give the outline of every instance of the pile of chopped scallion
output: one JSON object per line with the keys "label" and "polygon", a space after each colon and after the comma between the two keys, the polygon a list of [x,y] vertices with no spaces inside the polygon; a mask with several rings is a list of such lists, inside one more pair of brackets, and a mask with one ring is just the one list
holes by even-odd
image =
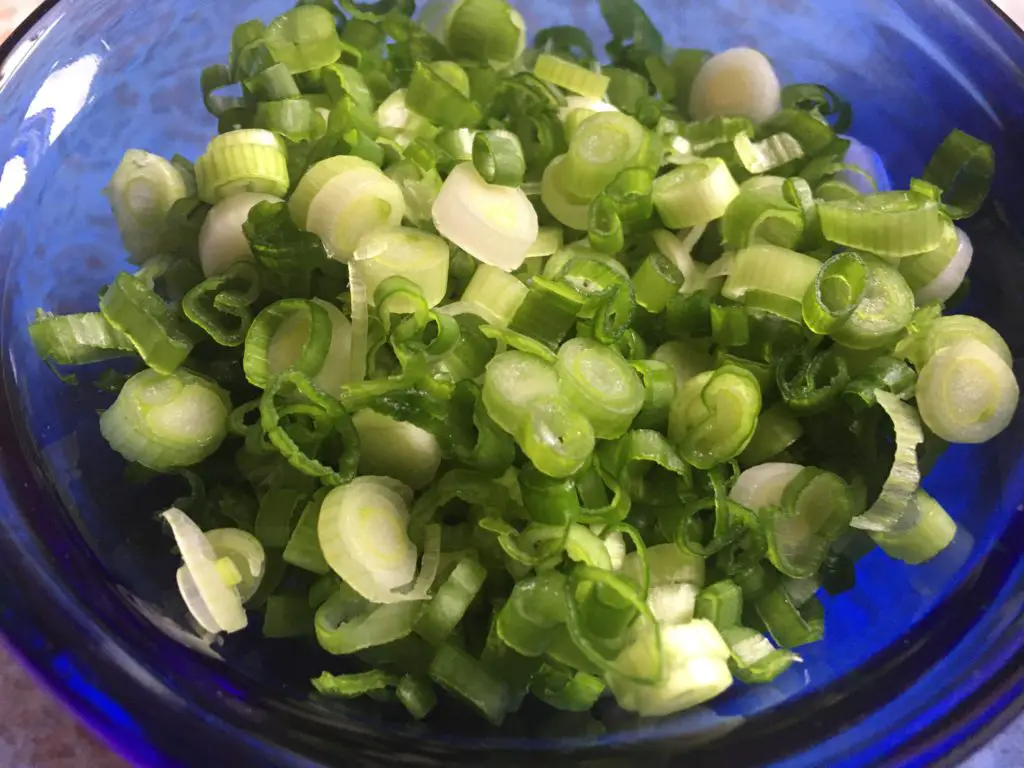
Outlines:
{"label": "pile of chopped scallion", "polygon": [[99,419],[103,437],[129,462],[187,479],[192,493],[163,514],[182,556],[176,584],[196,624],[209,633],[239,632],[258,614],[266,637],[315,636],[328,671],[312,683],[322,695],[397,698],[415,718],[427,717],[441,688],[498,725],[531,694],[556,709],[587,712],[608,689],[627,711],[660,716],[704,702],[739,681],[765,683],[799,662],[798,649],[824,635],[822,590],[833,595],[853,587],[855,559],[874,545],[907,564],[930,560],[950,544],[957,526],[920,486],[919,449],[986,441],[1008,426],[1019,397],[1007,346],[997,332],[976,317],[941,314],[962,289],[973,248],[953,222],[979,211],[994,173],[992,147],[955,130],[906,191],[878,191],[868,149],[851,139],[851,107],[822,84],[780,85],[770,62],[755,50],[671,50],[634,0],[600,0],[613,36],[602,67],[586,34],[573,26],[541,29],[528,49],[523,18],[504,0],[463,0],[414,22],[411,1],[316,0],[233,31],[228,65],[202,71],[202,95],[220,130],[196,162],[128,149],[106,192],[134,265],[102,290],[98,311],[58,317],[41,312],[30,331],[40,355],[58,366],[127,357],[130,377],[106,370],[99,380],[119,394]]}

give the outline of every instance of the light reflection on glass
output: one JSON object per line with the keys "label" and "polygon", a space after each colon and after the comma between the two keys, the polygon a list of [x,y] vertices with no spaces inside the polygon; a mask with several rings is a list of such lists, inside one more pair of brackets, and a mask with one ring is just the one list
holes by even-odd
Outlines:
{"label": "light reflection on glass", "polygon": [[50,74],[32,100],[26,112],[25,120],[48,109],[52,111],[52,120],[49,130],[48,138],[50,143],[54,142],[87,102],[91,85],[100,65],[101,59],[97,54],[90,54],[80,58]]}

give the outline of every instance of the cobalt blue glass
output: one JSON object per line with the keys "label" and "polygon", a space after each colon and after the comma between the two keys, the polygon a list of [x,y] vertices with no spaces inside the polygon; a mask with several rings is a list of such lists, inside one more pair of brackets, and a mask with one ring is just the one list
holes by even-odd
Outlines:
{"label": "cobalt blue glass", "polygon": [[[636,765],[838,767],[955,764],[1020,710],[1024,691],[1024,503],[1024,415],[990,445],[952,447],[925,483],[957,519],[961,529],[952,547],[929,565],[911,568],[873,552],[859,563],[857,589],[827,602],[827,639],[805,649],[805,660],[767,687],[737,687],[706,706],[665,719],[640,721],[608,706],[598,712],[602,733],[571,717],[529,710],[498,733],[453,707],[421,726],[371,702],[327,703],[308,699],[308,679],[324,661],[300,642],[264,642],[255,631],[213,649],[196,646],[173,586],[175,559],[154,514],[176,494],[145,496],[122,481],[123,465],[98,437],[96,413],[108,400],[88,387],[66,387],[34,356],[26,329],[37,307],[59,313],[93,308],[97,290],[126,264],[102,189],[127,147],[196,157],[216,127],[201,105],[197,73],[226,56],[232,26],[252,17],[271,18],[287,3],[276,0],[63,0],[47,3],[4,48],[0,76],[0,343],[4,352],[0,417],[0,625],[12,645],[81,715],[131,757],[147,765],[247,766]],[[1024,347],[1024,194],[1024,72],[1024,42],[1016,29],[985,0],[648,0],[645,5],[672,46],[717,49],[749,44],[769,54],[785,82],[826,82],[855,105],[853,135],[879,151],[896,186],[920,172],[934,147],[956,126],[993,143],[999,160],[994,194],[968,228],[976,246],[971,309],[1001,330],[1015,353]],[[572,22],[607,40],[597,2],[526,0],[519,4],[532,28]]]}

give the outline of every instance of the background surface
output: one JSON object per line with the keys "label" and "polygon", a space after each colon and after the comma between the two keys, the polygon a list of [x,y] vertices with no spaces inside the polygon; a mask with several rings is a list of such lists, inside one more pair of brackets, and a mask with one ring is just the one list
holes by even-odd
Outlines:
{"label": "background surface", "polygon": [[[43,688],[9,651],[0,644],[0,768],[127,768],[128,764],[114,754],[84,727],[48,691]],[[961,768],[1016,768],[1024,766],[1024,716],[972,758]],[[35,0],[0,0],[0,43],[4,40],[29,13],[36,4]],[[993,0],[1013,20],[1024,29],[1024,0]]]}

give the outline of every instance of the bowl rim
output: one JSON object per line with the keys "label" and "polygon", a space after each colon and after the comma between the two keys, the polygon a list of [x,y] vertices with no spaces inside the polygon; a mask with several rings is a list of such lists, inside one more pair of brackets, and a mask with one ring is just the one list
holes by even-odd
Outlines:
{"label": "bowl rim", "polygon": [[[252,765],[303,768],[325,766],[244,727],[225,709],[205,708],[216,698],[180,700],[181,690],[170,687],[166,680],[145,678],[149,670],[126,662],[125,637],[111,634],[100,610],[86,603],[44,564],[53,564],[55,559],[36,530],[14,531],[0,525],[0,590],[5,610],[0,611],[0,630],[8,648],[45,686],[83,722],[120,753],[145,765],[190,764],[201,758],[205,766],[215,755],[238,761],[240,749]],[[890,768],[920,763],[954,768],[1024,712],[1024,640],[974,691],[893,748],[873,764]],[[20,398],[10,362],[5,356],[0,377],[0,513],[6,517],[9,510],[62,508],[41,470],[38,453],[17,416]],[[189,661],[188,668],[208,675],[215,663],[192,653],[137,618],[130,639],[164,647]],[[0,44],[0,65],[33,34],[36,27],[63,0],[43,0]],[[779,765],[800,759],[821,742],[804,740],[797,751],[778,755]],[[907,661],[907,654],[891,654],[888,648],[881,653],[883,671]],[[1006,534],[1011,540],[1024,541],[1024,516],[1017,515]],[[1022,36],[1023,32],[993,0],[981,0]],[[799,700],[807,708],[809,696],[826,697],[844,678],[839,679]],[[62,520],[63,533],[77,538],[78,549],[85,547],[80,535],[66,520]],[[952,650],[970,629],[946,637],[945,647]],[[966,580],[983,577],[993,563],[983,561]],[[6,349],[7,321],[5,308],[0,334],[0,348]],[[921,635],[928,634],[923,628],[945,602],[917,624]],[[97,560],[86,550],[83,563],[100,570]],[[103,682],[103,690],[93,686],[86,673],[95,673]],[[507,754],[536,759],[537,751],[518,751]],[[828,740],[842,731],[838,726],[823,736]],[[1008,564],[1004,563],[997,571],[1009,575]],[[859,712],[855,726],[869,713]],[[201,755],[194,751],[197,743],[205,748]]]}

